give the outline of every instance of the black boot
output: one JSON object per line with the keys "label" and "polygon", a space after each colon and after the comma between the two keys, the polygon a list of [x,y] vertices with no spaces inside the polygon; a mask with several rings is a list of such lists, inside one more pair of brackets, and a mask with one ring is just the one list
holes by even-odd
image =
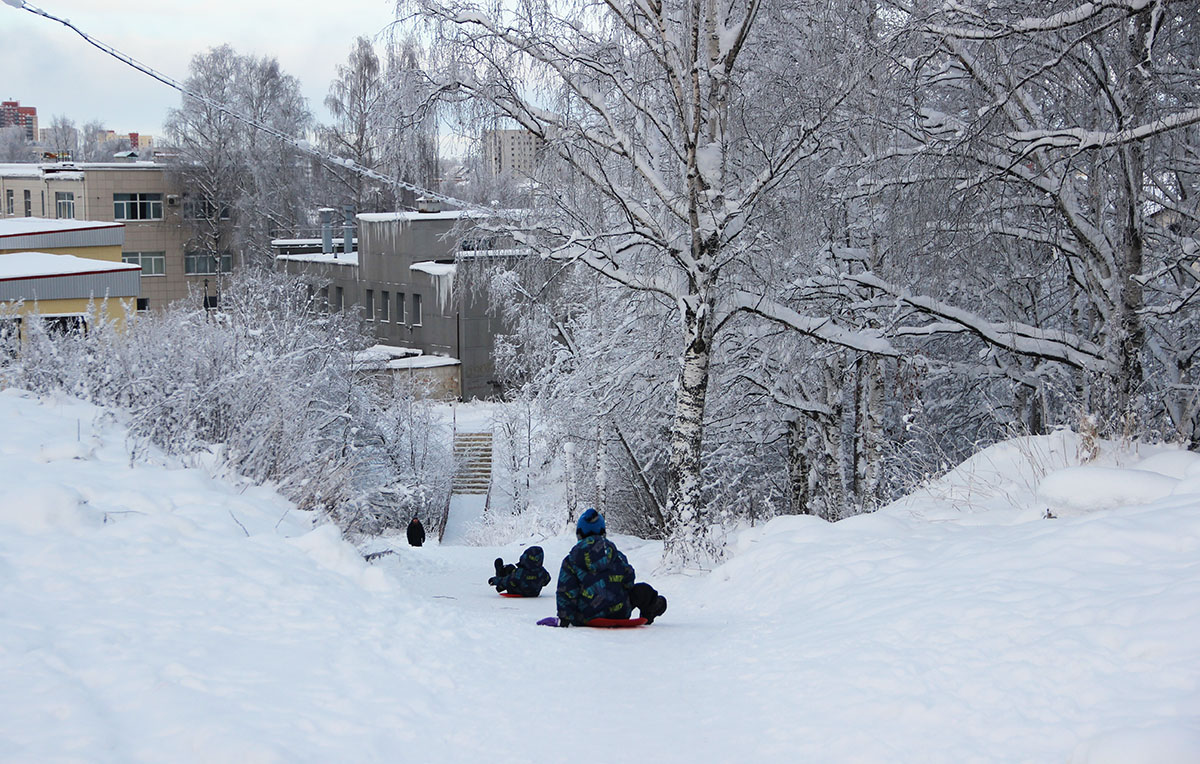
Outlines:
{"label": "black boot", "polygon": [[653,604],[641,610],[641,616],[646,618],[646,624],[651,624],[657,617],[662,615],[667,610],[667,603],[666,598],[660,595],[656,599]]}

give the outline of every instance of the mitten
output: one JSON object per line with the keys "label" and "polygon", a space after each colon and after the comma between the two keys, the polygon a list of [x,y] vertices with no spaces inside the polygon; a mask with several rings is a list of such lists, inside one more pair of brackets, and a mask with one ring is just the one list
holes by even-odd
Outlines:
{"label": "mitten", "polygon": [[496,558],[494,562],[495,571],[497,576],[503,575],[503,569],[504,565],[501,558]]}

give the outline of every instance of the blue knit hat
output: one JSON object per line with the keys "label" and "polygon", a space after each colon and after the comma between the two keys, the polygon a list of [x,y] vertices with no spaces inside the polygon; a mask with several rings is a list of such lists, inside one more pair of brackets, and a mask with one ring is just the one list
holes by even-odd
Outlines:
{"label": "blue knit hat", "polygon": [[605,521],[602,515],[598,511],[593,508],[589,508],[580,515],[577,524],[577,533],[580,537],[601,534],[605,533]]}

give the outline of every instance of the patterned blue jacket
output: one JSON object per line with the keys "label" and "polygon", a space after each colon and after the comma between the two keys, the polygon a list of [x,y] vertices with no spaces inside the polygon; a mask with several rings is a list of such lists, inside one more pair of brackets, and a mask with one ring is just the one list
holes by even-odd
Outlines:
{"label": "patterned blue jacket", "polygon": [[582,625],[594,618],[628,618],[631,612],[629,593],[634,584],[635,572],[625,556],[604,535],[591,535],[580,540],[563,560],[558,577],[556,597],[557,615],[563,624]]}
{"label": "patterned blue jacket", "polygon": [[550,582],[550,573],[543,567],[544,551],[540,546],[531,546],[523,552],[517,564],[510,574],[497,578],[496,584],[497,590],[528,597],[535,597],[539,595],[543,587]]}

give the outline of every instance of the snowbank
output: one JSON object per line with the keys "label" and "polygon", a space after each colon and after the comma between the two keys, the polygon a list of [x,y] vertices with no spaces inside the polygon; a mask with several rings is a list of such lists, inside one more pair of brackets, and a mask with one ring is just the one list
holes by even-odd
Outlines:
{"label": "snowbank", "polygon": [[1050,474],[1039,484],[1037,494],[1055,513],[1073,512],[1078,513],[1126,506],[1145,505],[1171,495],[1179,483],[1177,479],[1152,471],[1136,469],[1123,469],[1087,466],[1062,468]]}
{"label": "snowbank", "polygon": [[[670,609],[652,627],[636,630],[546,629],[534,621],[554,612],[553,589],[529,600],[500,599],[486,583],[496,556],[512,562],[530,542],[542,545],[552,574],[573,543],[571,535],[532,538],[498,548],[430,544],[414,550],[401,537],[376,540],[382,555],[369,564],[330,526],[317,526],[268,488],[228,484],[153,453],[132,464],[120,418],[70,399],[40,399],[11,390],[0,392],[0,632],[0,760],[126,762],[526,761],[829,762],[1164,764],[1200,761],[1200,497],[1179,488],[1196,477],[1192,457],[1166,451],[1104,456],[1088,468],[1112,470],[1110,484],[1129,485],[1136,504],[1047,519],[1037,491],[1056,482],[1080,490],[1096,476],[1079,472],[1068,435],[990,448],[920,495],[884,511],[831,524],[808,517],[783,517],[739,534],[732,560],[713,571],[668,575],[657,569],[662,544],[614,536],[637,570],[667,596]],[[460,430],[489,423],[494,405],[451,408]],[[585,742],[597,730],[611,746]]]}

